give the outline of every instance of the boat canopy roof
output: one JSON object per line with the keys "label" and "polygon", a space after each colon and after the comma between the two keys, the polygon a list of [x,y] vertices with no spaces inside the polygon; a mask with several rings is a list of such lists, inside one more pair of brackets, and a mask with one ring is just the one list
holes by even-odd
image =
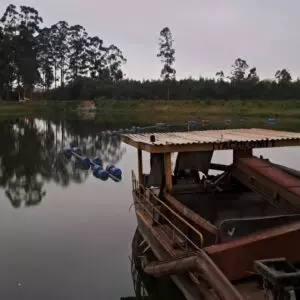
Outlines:
{"label": "boat canopy roof", "polygon": [[263,129],[252,128],[250,129],[235,129],[213,130],[182,132],[149,133],[129,134],[122,134],[122,141],[136,148],[152,153],[186,152],[199,151],[230,150],[241,150],[259,148],[284,147],[287,146],[300,146],[300,133]]}

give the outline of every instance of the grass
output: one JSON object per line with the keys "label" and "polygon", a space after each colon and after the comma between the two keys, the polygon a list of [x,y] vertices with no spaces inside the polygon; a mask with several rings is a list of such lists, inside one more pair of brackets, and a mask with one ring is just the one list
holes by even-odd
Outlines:
{"label": "grass", "polygon": [[151,118],[153,121],[174,123],[183,122],[190,120],[208,120],[215,121],[227,119],[245,119],[249,118],[253,119],[278,118],[300,120],[300,101],[251,101],[225,101],[221,100],[217,101],[162,101],[97,101],[98,112],[102,114],[121,115],[130,115],[140,119],[146,118],[147,119]]}
{"label": "grass", "polygon": [[[261,100],[253,101],[241,101],[237,100],[227,101],[222,100],[214,101],[206,100],[202,101],[198,100],[192,101],[183,100],[179,101],[151,100],[136,101],[130,100],[123,101],[109,100],[96,100],[97,111],[95,119],[99,122],[129,122],[136,124],[151,124],[159,122],[164,122],[172,124],[184,123],[190,120],[200,121],[204,119],[216,122],[228,119],[235,120],[246,119],[258,124],[263,122],[268,118],[275,118],[283,123],[288,125],[289,128],[300,127],[300,100],[270,101]],[[75,110],[80,101],[32,101],[27,104],[0,102],[0,116],[2,119],[9,116],[26,116],[31,115],[34,117],[44,116],[42,117],[78,118]]]}
{"label": "grass", "polygon": [[27,104],[23,104],[16,102],[8,102],[0,101],[0,118],[2,119],[8,117],[13,117],[30,116],[34,117],[45,116],[50,116],[54,115],[62,117],[73,112],[76,108],[79,102],[79,101],[66,102],[50,101],[31,101]]}

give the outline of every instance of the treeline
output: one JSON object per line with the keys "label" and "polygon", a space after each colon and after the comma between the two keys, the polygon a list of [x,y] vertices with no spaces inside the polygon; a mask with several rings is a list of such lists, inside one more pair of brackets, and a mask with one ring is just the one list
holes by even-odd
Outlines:
{"label": "treeline", "polygon": [[122,67],[126,60],[121,50],[115,45],[106,46],[102,39],[98,37],[89,36],[85,29],[79,25],[69,25],[66,21],[61,21],[49,27],[42,27],[43,21],[38,12],[33,7],[9,5],[0,20],[0,99],[16,99],[29,98],[57,100],[116,99],[124,100],[131,99],[143,100],[152,99],[171,99],[175,100],[212,99],[300,99],[300,80],[293,81],[291,75],[287,69],[278,70],[274,75],[274,79],[268,80],[261,80],[255,67],[250,67],[244,59],[239,58],[235,60],[230,74],[226,75],[220,70],[213,79],[205,78],[176,80],[175,59],[175,52],[171,30],[167,26],[161,30],[158,42],[158,51],[157,56],[162,63],[161,80],[140,81],[125,79]]}
{"label": "treeline", "polygon": [[201,78],[197,80],[193,79],[188,79],[167,81],[155,80],[149,81],[123,80],[113,83],[110,81],[97,80],[88,78],[79,78],[65,87],[52,90],[48,93],[39,95],[39,99],[58,100],[84,100],[88,99],[92,100],[96,99],[137,100],[164,100],[168,99],[175,100],[198,100],[215,99],[232,100],[236,99],[245,100],[257,100],[262,99],[271,100],[300,99],[300,81],[279,82],[275,80],[250,80],[234,81],[210,79]]}
{"label": "treeline", "polygon": [[38,87],[47,92],[51,88],[63,87],[80,77],[87,76],[94,79],[108,79],[113,82],[123,78],[123,73],[121,67],[126,60],[118,47],[114,45],[105,45],[102,39],[96,36],[89,36],[85,29],[79,25],[70,26],[66,21],[61,21],[49,27],[42,27],[43,21],[37,10],[31,7],[25,6],[16,7],[15,5],[9,5],[0,20],[0,98],[5,99],[10,99],[12,90],[17,91],[19,98],[30,97],[34,88]]}

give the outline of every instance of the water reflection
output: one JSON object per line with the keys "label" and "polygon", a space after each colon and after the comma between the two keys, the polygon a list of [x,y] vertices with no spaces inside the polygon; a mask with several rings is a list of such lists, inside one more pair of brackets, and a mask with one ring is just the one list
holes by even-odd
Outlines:
{"label": "water reflection", "polygon": [[64,147],[77,146],[81,148],[84,155],[91,156],[98,156],[107,164],[117,164],[121,159],[125,151],[121,146],[121,140],[117,137],[103,137],[96,133],[101,131],[95,129],[95,124],[87,123],[83,121],[54,121],[24,118],[15,122],[0,122],[0,138],[1,142],[0,153],[0,186],[5,189],[5,194],[15,208],[25,207],[36,205],[41,203],[47,192],[44,186],[46,182],[53,182],[61,186],[66,187],[72,183],[83,184],[91,173],[86,171],[76,168],[75,163],[67,164],[62,158],[60,154]]}
{"label": "water reflection", "polygon": [[156,260],[154,255],[149,249],[145,253],[142,244],[143,239],[137,228],[132,241],[131,271],[135,295],[134,297],[121,297],[121,300],[129,300],[133,299],[140,300],[162,300],[166,299],[183,300],[185,299],[181,293],[178,289],[169,278],[161,278],[157,279],[144,273],[141,267],[141,257],[147,255],[147,260],[149,261]]}

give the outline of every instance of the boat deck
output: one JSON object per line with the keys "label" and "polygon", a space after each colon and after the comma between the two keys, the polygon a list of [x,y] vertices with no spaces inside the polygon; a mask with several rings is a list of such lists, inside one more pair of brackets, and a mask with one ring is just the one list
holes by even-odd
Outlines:
{"label": "boat deck", "polygon": [[[253,156],[252,149],[257,148],[300,146],[300,134],[296,133],[258,129],[232,129],[178,133],[166,133],[123,135],[123,141],[137,148],[138,160],[138,181],[133,175],[133,191],[136,213],[140,231],[158,260],[143,267],[146,273],[155,276],[171,276],[187,299],[214,299],[214,292],[219,298],[228,300],[255,299],[265,299],[265,286],[261,283],[278,272],[274,265],[267,269],[269,273],[262,273],[255,267],[263,265],[262,260],[273,259],[284,258],[287,266],[300,263],[300,244],[298,243],[300,231],[300,173]],[[214,150],[233,150],[233,162],[231,166],[213,165],[211,161]],[[150,152],[150,174],[146,176],[143,172],[142,151]],[[216,176],[210,176],[208,171],[217,167],[224,173]],[[176,163],[173,171],[171,153],[178,152]],[[280,273],[291,276],[287,270],[280,269]],[[204,293],[202,298],[197,296],[201,288]],[[204,175],[200,179],[199,172]]]}

